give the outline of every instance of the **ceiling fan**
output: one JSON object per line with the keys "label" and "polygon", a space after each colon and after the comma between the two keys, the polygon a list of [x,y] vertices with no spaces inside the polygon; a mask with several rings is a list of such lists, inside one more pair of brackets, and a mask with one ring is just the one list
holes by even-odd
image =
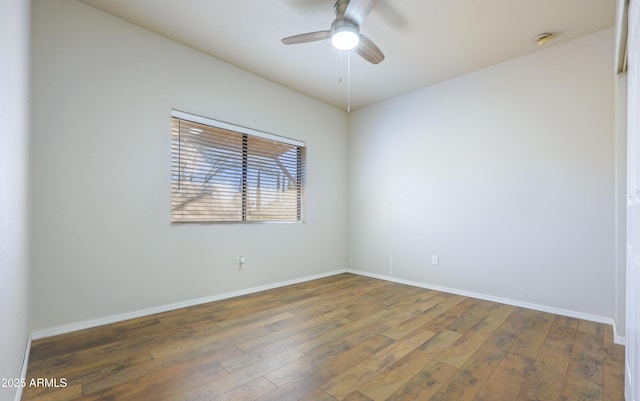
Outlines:
{"label": "ceiling fan", "polygon": [[354,49],[356,53],[371,63],[377,64],[384,60],[384,55],[380,49],[370,40],[365,36],[360,33],[360,26],[373,7],[376,0],[336,0],[334,8],[336,17],[331,26],[330,30],[307,33],[293,36],[282,39],[282,43],[286,45],[305,43],[323,40],[327,39],[331,39],[333,46],[341,50],[349,50]]}

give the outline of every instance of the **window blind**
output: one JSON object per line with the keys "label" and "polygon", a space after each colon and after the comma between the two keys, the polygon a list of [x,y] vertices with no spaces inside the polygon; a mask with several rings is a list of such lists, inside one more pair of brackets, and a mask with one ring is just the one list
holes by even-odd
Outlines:
{"label": "window blind", "polygon": [[171,221],[176,223],[201,222],[284,221],[302,221],[305,159],[305,146],[297,141],[285,139],[278,141],[276,136],[255,131],[256,135],[248,134],[253,131],[239,126],[237,130],[229,130],[230,124],[220,123],[224,128],[215,125],[216,121],[197,117],[198,122],[173,116],[171,123],[172,128],[171,167]]}

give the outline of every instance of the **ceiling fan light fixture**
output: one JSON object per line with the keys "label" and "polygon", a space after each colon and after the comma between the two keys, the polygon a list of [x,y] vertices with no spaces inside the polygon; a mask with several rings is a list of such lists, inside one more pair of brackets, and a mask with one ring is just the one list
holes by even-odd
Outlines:
{"label": "ceiling fan light fixture", "polygon": [[351,24],[347,23],[343,21],[335,21],[338,22],[343,22],[334,24],[332,31],[331,38],[332,45],[336,48],[340,50],[350,50],[356,47],[360,40],[360,36],[357,27]]}

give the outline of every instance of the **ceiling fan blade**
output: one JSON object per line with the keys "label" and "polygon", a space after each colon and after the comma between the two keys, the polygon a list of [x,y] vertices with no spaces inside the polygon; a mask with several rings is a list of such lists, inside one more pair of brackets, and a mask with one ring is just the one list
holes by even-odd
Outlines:
{"label": "ceiling fan blade", "polygon": [[395,29],[399,30],[402,29],[406,29],[408,23],[406,18],[388,1],[381,1],[376,3],[376,7],[382,20]]}
{"label": "ceiling fan blade", "polygon": [[345,13],[345,18],[346,18],[354,22],[358,25],[361,25],[364,20],[370,12],[374,5],[377,0],[350,0]]}
{"label": "ceiling fan blade", "polygon": [[381,50],[370,40],[365,36],[361,34],[360,37],[360,41],[358,45],[355,49],[356,53],[362,57],[366,60],[373,64],[377,64],[383,61],[385,57]]}
{"label": "ceiling fan blade", "polygon": [[329,39],[331,35],[331,31],[320,31],[316,32],[308,33],[293,36],[282,39],[282,43],[286,45],[305,43]]}

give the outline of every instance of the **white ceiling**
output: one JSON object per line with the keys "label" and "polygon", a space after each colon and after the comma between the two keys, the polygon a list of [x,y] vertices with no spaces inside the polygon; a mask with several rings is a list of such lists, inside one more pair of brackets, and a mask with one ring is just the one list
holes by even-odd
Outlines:
{"label": "white ceiling", "polygon": [[[350,105],[355,109],[405,93],[538,50],[534,38],[542,32],[556,32],[558,38],[545,46],[549,46],[609,27],[614,25],[615,0],[378,0],[370,14],[361,26],[361,31],[385,53],[386,59],[378,65],[372,65],[355,54],[351,54]],[[333,48],[329,41],[286,46],[281,43],[281,38],[313,31],[328,30],[335,16],[333,10],[334,0],[80,0],[87,4],[263,77],[330,104],[347,109],[347,54]]]}

